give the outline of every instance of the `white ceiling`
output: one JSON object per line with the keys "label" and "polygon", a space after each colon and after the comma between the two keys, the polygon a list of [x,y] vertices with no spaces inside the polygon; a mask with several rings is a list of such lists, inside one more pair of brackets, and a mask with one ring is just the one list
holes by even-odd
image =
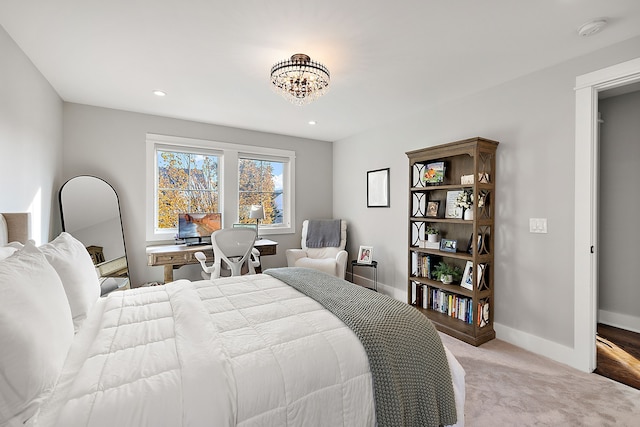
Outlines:
{"label": "white ceiling", "polygon": [[[640,0],[328,0],[318,1],[288,0],[102,0],[0,0],[0,23],[65,101],[330,141],[338,140],[451,99],[461,97],[633,37],[640,35]],[[296,53],[305,53],[331,69],[330,93],[309,105],[298,108],[271,91],[268,76],[271,65]],[[575,29],[594,18],[606,18],[609,23],[599,34],[587,38],[578,36]],[[168,92],[162,99],[151,94],[156,88]],[[307,124],[310,119],[318,122],[314,127]]]}

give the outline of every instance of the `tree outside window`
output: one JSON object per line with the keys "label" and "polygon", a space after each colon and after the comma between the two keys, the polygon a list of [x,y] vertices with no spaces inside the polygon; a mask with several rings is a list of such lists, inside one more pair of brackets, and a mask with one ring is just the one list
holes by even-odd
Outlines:
{"label": "tree outside window", "polygon": [[255,220],[249,218],[249,214],[251,205],[262,205],[265,213],[265,219],[261,221],[261,224],[283,224],[283,201],[284,197],[283,184],[283,177],[284,163],[280,162],[246,158],[244,159],[239,159],[239,202],[238,211],[240,223],[253,223]]}
{"label": "tree outside window", "polygon": [[196,213],[219,212],[219,184],[218,169],[219,161],[218,156],[193,153],[157,150],[157,157],[157,229],[175,229],[178,225],[178,213],[190,212]]}

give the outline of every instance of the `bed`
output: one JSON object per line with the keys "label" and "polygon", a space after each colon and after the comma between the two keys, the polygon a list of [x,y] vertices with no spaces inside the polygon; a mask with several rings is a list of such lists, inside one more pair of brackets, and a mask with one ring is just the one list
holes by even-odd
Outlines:
{"label": "bed", "polygon": [[[379,400],[380,388],[388,388],[363,341],[336,314],[286,281],[293,277],[293,281],[322,283],[326,275],[284,268],[268,271],[263,274],[193,282],[181,280],[166,285],[125,290],[100,299],[95,290],[70,296],[73,287],[90,288],[97,285],[83,273],[73,286],[68,284],[90,259],[84,259],[79,242],[64,233],[53,241],[38,248],[29,243],[0,262],[0,291],[5,298],[0,299],[0,392],[0,425],[63,426],[310,426],[362,426],[389,425]],[[459,427],[464,424],[464,371],[448,350],[442,349],[440,356],[448,367],[438,371],[450,380],[453,402],[440,402],[441,407],[455,405]],[[418,357],[414,358],[419,372],[428,372]],[[357,288],[335,277],[336,285]],[[399,403],[403,411],[413,404],[405,401]],[[435,392],[431,401],[447,393]]]}

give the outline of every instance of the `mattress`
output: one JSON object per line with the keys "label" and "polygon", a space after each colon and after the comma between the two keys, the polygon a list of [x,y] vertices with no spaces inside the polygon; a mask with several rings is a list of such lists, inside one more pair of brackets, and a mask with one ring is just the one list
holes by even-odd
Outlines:
{"label": "mattress", "polygon": [[[371,373],[365,351],[352,331],[315,301],[271,276],[261,274],[196,282],[178,281],[162,286],[135,289],[113,293],[99,300],[78,332],[55,390],[30,425],[45,426],[285,426],[376,426]],[[464,371],[447,350],[456,396],[459,425],[463,425]]]}

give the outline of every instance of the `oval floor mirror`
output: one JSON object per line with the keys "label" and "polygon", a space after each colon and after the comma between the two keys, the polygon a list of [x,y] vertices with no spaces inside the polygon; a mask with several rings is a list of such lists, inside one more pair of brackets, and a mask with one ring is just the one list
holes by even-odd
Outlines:
{"label": "oval floor mirror", "polygon": [[101,294],[104,295],[116,289],[129,288],[129,276],[124,237],[121,219],[119,201],[117,194],[111,185],[102,179],[92,176],[83,175],[72,178],[61,187],[59,194],[62,228],[84,244],[90,254],[100,278],[101,288]]}

